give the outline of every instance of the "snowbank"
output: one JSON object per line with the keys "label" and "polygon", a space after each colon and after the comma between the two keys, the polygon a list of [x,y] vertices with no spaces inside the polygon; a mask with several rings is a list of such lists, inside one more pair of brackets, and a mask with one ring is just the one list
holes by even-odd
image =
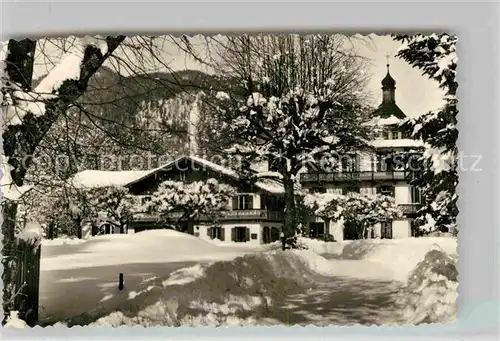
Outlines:
{"label": "snowbank", "polygon": [[340,256],[344,247],[346,244],[342,242],[326,242],[321,240],[302,237],[298,237],[298,243],[307,247],[307,249],[311,250],[319,254],[327,254]]}
{"label": "snowbank", "polygon": [[41,270],[56,270],[138,263],[155,263],[189,261],[207,261],[232,259],[243,254],[261,250],[258,246],[254,248],[248,247],[221,247],[197,237],[184,233],[166,229],[146,231],[133,234],[118,234],[97,236],[79,245],[65,245],[65,253],[54,256],[42,258]]}
{"label": "snowbank", "polygon": [[407,279],[408,275],[430,250],[440,250],[452,256],[457,256],[457,239],[453,237],[422,237],[420,238],[390,239],[370,239],[350,241],[334,242],[327,242],[306,238],[299,238],[299,243],[306,246],[310,250],[322,255],[326,255],[330,258],[345,260],[361,260],[382,265],[391,272],[390,279],[405,282]]}
{"label": "snowbank", "polygon": [[42,238],[42,230],[41,225],[37,222],[28,222],[21,231],[20,231],[16,234],[16,238],[36,247],[40,245]]}
{"label": "snowbank", "polygon": [[424,237],[420,238],[388,239],[358,240],[346,243],[343,248],[341,258],[344,259],[363,259],[378,263],[384,264],[393,271],[393,280],[406,281],[408,275],[414,268],[425,256],[430,250],[441,250],[446,253],[452,255],[457,255],[457,239],[451,237],[447,238],[443,237]]}
{"label": "snowbank", "polygon": [[293,251],[274,251],[242,256],[230,261],[219,261],[204,267],[196,266],[177,271],[164,281],[164,295],[153,304],[142,306],[144,299],[137,301],[137,310],[133,311],[120,309],[99,319],[90,325],[100,326],[141,325],[146,327],[159,326],[201,325],[208,326],[258,324],[270,324],[269,319],[259,319],[270,306],[283,300],[286,296],[303,292],[313,285],[315,275],[332,273],[331,263],[311,250]]}
{"label": "snowbank", "polygon": [[402,308],[405,321],[412,324],[433,323],[446,323],[455,321],[457,308],[456,301],[458,296],[457,292],[458,282],[458,272],[456,266],[457,259],[442,251],[436,250],[428,251],[423,261],[419,262],[413,271],[409,275],[407,288],[402,292],[398,303]]}

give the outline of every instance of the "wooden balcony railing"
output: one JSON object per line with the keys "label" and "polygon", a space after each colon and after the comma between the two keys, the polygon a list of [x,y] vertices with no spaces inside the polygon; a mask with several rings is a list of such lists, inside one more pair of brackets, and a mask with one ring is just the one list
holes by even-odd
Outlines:
{"label": "wooden balcony railing", "polygon": [[422,204],[416,203],[412,203],[408,204],[400,204],[397,206],[401,209],[402,213],[406,215],[411,214],[416,214],[418,211],[422,206]]}
{"label": "wooden balcony railing", "polygon": [[300,181],[304,183],[317,182],[333,182],[356,181],[366,181],[389,180],[405,180],[409,173],[405,171],[359,171],[357,172],[345,172],[323,173],[314,172],[308,173],[304,173],[300,174]]}
{"label": "wooden balcony railing", "polygon": [[[221,213],[220,220],[252,220],[279,221],[283,219],[283,211],[274,211],[262,209],[252,209],[250,210],[237,210],[225,211]],[[158,220],[159,216],[154,214],[138,212],[134,214],[134,221],[149,221]],[[182,218],[182,212],[172,212],[168,215],[168,219],[177,220]],[[207,221],[211,220],[211,217],[200,215],[196,220],[203,221]]]}

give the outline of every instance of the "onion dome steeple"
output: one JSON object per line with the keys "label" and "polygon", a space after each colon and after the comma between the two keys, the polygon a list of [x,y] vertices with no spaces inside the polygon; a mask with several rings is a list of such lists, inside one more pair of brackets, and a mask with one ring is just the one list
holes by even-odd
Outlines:
{"label": "onion dome steeple", "polygon": [[374,115],[378,116],[382,118],[387,118],[391,116],[394,116],[400,119],[404,119],[406,116],[402,111],[396,104],[395,97],[396,82],[390,73],[389,55],[386,55],[387,61],[387,73],[381,82],[382,86],[382,102],[375,112]]}
{"label": "onion dome steeple", "polygon": [[387,63],[387,73],[385,77],[382,81],[381,84],[382,84],[382,88],[384,91],[387,90],[393,90],[394,92],[396,83],[395,81],[390,74],[390,69],[389,71],[390,65],[391,64]]}

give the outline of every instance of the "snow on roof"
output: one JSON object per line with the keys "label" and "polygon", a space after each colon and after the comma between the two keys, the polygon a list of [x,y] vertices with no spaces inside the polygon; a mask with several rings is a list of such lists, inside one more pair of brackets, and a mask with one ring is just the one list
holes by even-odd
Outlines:
{"label": "snow on roof", "polygon": [[116,187],[124,186],[136,180],[148,175],[157,170],[139,171],[138,170],[132,171],[111,171],[89,170],[85,170],[74,175],[71,181],[72,185],[78,188],[94,188],[112,186],[118,186]]}
{"label": "snow on roof", "polygon": [[376,117],[365,123],[364,124],[364,125],[373,126],[373,125],[378,126],[383,126],[399,124],[399,123],[403,120],[393,115],[387,118],[377,117]]}
{"label": "snow on roof", "polygon": [[274,194],[283,194],[284,192],[284,188],[281,184],[271,180],[263,181],[265,180],[261,181],[257,181],[255,185],[261,189]]}
{"label": "snow on roof", "polygon": [[[201,164],[205,165],[213,170],[237,179],[240,177],[237,172],[233,170],[204,159],[194,156],[189,156],[190,159]],[[275,194],[279,194],[284,193],[284,189],[282,185],[274,181],[270,180],[261,180],[254,183],[257,187],[265,191]]]}
{"label": "snow on roof", "polygon": [[[231,169],[214,163],[199,157],[193,156],[183,156],[157,168],[149,170],[131,171],[110,171],[86,170],[75,174],[71,181],[73,186],[77,188],[92,188],[112,186],[126,186],[139,181],[153,174],[162,169],[166,169],[171,167],[182,160],[188,159],[205,166],[216,172],[223,174],[236,179],[240,179],[238,173]],[[280,183],[270,180],[261,180],[254,183],[257,187],[265,191],[275,194],[285,193],[283,187]]]}
{"label": "snow on roof", "polygon": [[204,159],[199,157],[193,156],[189,156],[185,158],[187,158],[213,169],[213,170],[224,174],[232,177],[236,177],[237,179],[238,175],[237,172],[233,170]]}
{"label": "snow on roof", "polygon": [[398,147],[402,148],[413,147],[422,147],[424,146],[423,142],[419,140],[409,139],[393,139],[389,140],[385,139],[378,139],[371,141],[371,143],[375,148],[389,148],[393,147],[397,148]]}

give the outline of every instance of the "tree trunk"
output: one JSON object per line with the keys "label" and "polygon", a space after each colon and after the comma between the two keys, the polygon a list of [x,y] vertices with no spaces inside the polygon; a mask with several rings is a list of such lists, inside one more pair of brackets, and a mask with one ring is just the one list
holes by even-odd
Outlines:
{"label": "tree trunk", "polygon": [[47,235],[48,239],[53,240],[54,238],[54,222],[52,221],[48,223],[48,231]]}
{"label": "tree trunk", "polygon": [[358,239],[365,239],[366,228],[367,227],[363,225],[361,226],[357,229],[358,233]]}
{"label": "tree trunk", "polygon": [[74,219],[74,223],[77,234],[77,238],[80,239],[82,239],[82,227],[81,220],[83,219],[78,218],[76,219]]}
{"label": "tree trunk", "polygon": [[294,184],[292,180],[288,178],[285,178],[283,183],[285,192],[285,210],[283,230],[282,247],[283,250],[289,249],[296,248],[296,210],[295,203]]}
{"label": "tree trunk", "polygon": [[125,224],[121,223],[120,226],[120,234],[124,234],[125,232]]}
{"label": "tree trunk", "polygon": [[187,222],[187,231],[185,231],[189,234],[194,235],[194,221],[191,219],[190,218]]}

